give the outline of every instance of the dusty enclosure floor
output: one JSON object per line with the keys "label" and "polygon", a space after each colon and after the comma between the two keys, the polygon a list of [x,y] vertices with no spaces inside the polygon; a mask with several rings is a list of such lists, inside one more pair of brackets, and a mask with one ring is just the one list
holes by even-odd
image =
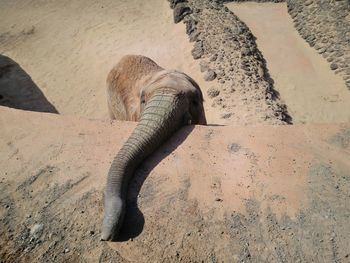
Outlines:
{"label": "dusty enclosure floor", "polygon": [[[61,114],[71,114],[93,118],[107,118],[105,91],[105,79],[112,66],[125,54],[142,54],[150,57],[165,68],[174,68],[184,71],[196,80],[202,88],[206,100],[205,107],[209,123],[227,124],[226,120],[221,118],[219,109],[211,107],[212,100],[207,97],[207,91],[219,83],[204,81],[198,61],[192,59],[191,51],[193,47],[185,33],[185,24],[173,24],[173,17],[167,1],[153,0],[145,3],[134,0],[126,2],[120,1],[104,1],[100,3],[85,1],[83,5],[78,1],[45,2],[16,0],[3,2],[0,14],[3,19],[0,25],[0,50],[2,54],[11,58],[31,77],[30,82],[38,87],[45,96]],[[307,45],[294,28],[286,9],[286,4],[259,3],[246,3],[234,4],[227,4],[250,28],[257,39],[258,46],[267,61],[267,66],[277,89],[296,123],[331,122],[347,122],[350,118],[350,94],[341,78],[333,73],[323,58]],[[242,106],[226,105],[226,107],[235,106],[231,114],[242,115]],[[245,100],[241,101],[238,94],[232,94],[234,98],[244,104]],[[157,16],[153,15],[155,5],[158,11]],[[77,11],[80,16],[73,16]]]}
{"label": "dusty enclosure floor", "polygon": [[345,262],[349,256],[350,228],[349,224],[350,180],[350,125],[313,125],[242,127],[188,127],[181,130],[138,169],[129,194],[127,220],[122,231],[122,242],[112,243],[99,241],[103,208],[102,204],[104,179],[113,156],[127,138],[127,134],[135,127],[135,123],[104,121],[21,111],[0,107],[0,145],[1,149],[0,162],[1,177],[0,184],[0,258],[6,262],[128,262],[228,262],[237,261],[274,262],[322,262]]}
{"label": "dusty enclosure floor", "polygon": [[[211,83],[205,82],[199,68],[198,62],[193,60],[191,54],[192,45],[185,33],[185,25],[181,24],[174,25],[173,17],[168,1],[162,0],[140,1],[136,0],[126,1],[116,1],[106,0],[101,2],[91,1],[52,1],[48,2],[36,1],[14,0],[16,1],[2,1],[0,11],[0,53],[11,58],[23,68],[48,99],[61,114],[71,114],[95,118],[107,118],[107,107],[105,89],[105,82],[108,73],[123,55],[130,54],[139,54],[148,56],[164,68],[181,70],[185,72],[196,80],[202,88],[204,96]],[[218,123],[222,122],[209,105],[205,105],[209,123]]]}
{"label": "dusty enclosure floor", "polygon": [[256,38],[258,46],[267,62],[267,66],[270,74],[274,82],[275,89],[280,92],[281,97],[288,107],[288,110],[293,119],[293,123],[342,122],[350,122],[350,92],[346,87],[343,79],[332,71],[323,57],[319,54],[303,40],[294,27],[293,22],[287,11],[287,7],[286,3],[257,3],[249,2],[247,3],[229,3],[227,5],[241,20],[247,24]]}

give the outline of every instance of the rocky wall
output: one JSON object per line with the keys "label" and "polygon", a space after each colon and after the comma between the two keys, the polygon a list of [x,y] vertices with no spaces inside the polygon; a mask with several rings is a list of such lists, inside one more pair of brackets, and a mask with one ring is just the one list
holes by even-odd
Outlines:
{"label": "rocky wall", "polygon": [[[256,46],[255,39],[247,26],[232,12],[225,7],[224,3],[233,1],[187,0],[169,0],[171,8],[174,8],[174,20],[176,24],[182,20],[186,25],[186,31],[194,45],[192,53],[194,59],[200,59],[201,70],[205,80],[210,81],[216,79],[217,83],[208,91],[208,95],[212,100],[211,105],[218,108],[221,113],[221,117],[235,123],[242,124],[247,124],[264,122],[269,124],[292,123],[286,106],[280,102],[278,94],[273,87],[273,82],[268,73],[263,56]],[[330,67],[337,74],[341,74],[347,87],[350,88],[350,1],[346,0],[329,1],[325,0],[255,0],[255,2],[287,2],[289,12],[300,35],[330,63]],[[243,118],[234,114],[237,106],[245,113]],[[246,0],[234,0],[238,3]]]}
{"label": "rocky wall", "polygon": [[310,46],[315,48],[330,64],[330,68],[335,71],[336,74],[341,74],[345,82],[348,89],[350,90],[350,0],[337,0],[333,1],[325,0],[288,0],[287,3],[289,12],[294,21],[296,29],[297,29],[302,37],[308,42]]}
{"label": "rocky wall", "polygon": [[[254,2],[287,2],[288,7],[288,11],[294,21],[296,28],[300,34],[307,42],[310,46],[315,48],[330,64],[330,68],[335,71],[336,74],[341,74],[349,91],[350,89],[350,0],[333,0],[335,1],[326,0],[254,0]],[[221,2],[246,2],[252,0],[224,0]]]}
{"label": "rocky wall", "polygon": [[[279,99],[278,93],[273,89],[273,81],[270,77],[266,68],[264,59],[255,42],[255,38],[246,25],[220,1],[198,0],[170,0],[170,7],[174,9],[174,22],[177,23],[183,20],[186,25],[186,31],[194,45],[192,52],[193,58],[200,61],[201,70],[206,81],[215,81],[208,92],[212,106],[218,108],[222,118],[238,124],[255,124],[259,123],[278,124],[290,123],[291,119],[288,115],[286,107]],[[243,114],[234,115],[238,107]]]}
{"label": "rocky wall", "polygon": [[[288,7],[288,11],[294,21],[295,26],[299,33],[307,42],[310,46],[316,49],[318,53],[322,55],[330,64],[330,68],[335,71],[336,74],[341,74],[349,90],[350,88],[350,0],[334,0],[336,1],[325,0],[254,0],[254,2],[287,2]],[[222,2],[246,2],[251,0],[225,0]]]}

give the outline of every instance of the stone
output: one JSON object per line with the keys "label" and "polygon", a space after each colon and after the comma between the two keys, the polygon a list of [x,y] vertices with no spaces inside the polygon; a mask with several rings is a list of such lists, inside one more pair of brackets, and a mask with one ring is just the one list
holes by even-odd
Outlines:
{"label": "stone", "polygon": [[233,113],[228,113],[221,115],[222,120],[223,119],[227,119],[231,117],[232,117]]}
{"label": "stone", "polygon": [[251,54],[251,52],[249,48],[243,47],[241,52],[242,54],[242,56],[247,56]]}
{"label": "stone", "polygon": [[220,92],[220,90],[218,90],[218,89],[214,87],[210,87],[207,92],[209,98],[214,98],[218,96],[219,96]]}
{"label": "stone", "polygon": [[206,62],[202,60],[200,63],[200,70],[201,72],[205,72],[209,70],[209,66],[208,66],[207,62]]}
{"label": "stone", "polygon": [[189,1],[185,0],[171,0],[170,2],[170,6],[172,9],[179,3],[184,3]]}
{"label": "stone", "polygon": [[324,59],[328,58],[329,54],[325,52],[323,53],[322,54],[323,58],[326,58]]}
{"label": "stone", "polygon": [[338,58],[342,58],[344,55],[344,53],[340,51],[336,51],[334,54],[334,56]]}
{"label": "stone", "polygon": [[317,38],[313,35],[310,35],[305,39],[309,42],[311,42],[315,40]]}
{"label": "stone", "polygon": [[318,50],[322,48],[323,47],[319,44],[317,44],[313,47],[317,50]]}
{"label": "stone", "polygon": [[33,225],[30,229],[30,236],[31,236],[35,239],[39,239],[43,232],[44,226],[43,224],[37,224]]}
{"label": "stone", "polygon": [[331,70],[336,70],[338,67],[339,66],[335,63],[332,63],[330,66]]}
{"label": "stone", "polygon": [[241,69],[244,69],[242,70],[248,71],[249,70],[249,66],[243,63],[241,65]]}
{"label": "stone", "polygon": [[175,23],[179,23],[185,16],[191,14],[192,12],[192,11],[189,6],[185,3],[179,3],[175,6],[174,10],[173,15],[174,13],[174,21]]}
{"label": "stone", "polygon": [[296,12],[295,12],[291,13],[292,20],[293,19],[295,19],[298,15],[298,13]]}
{"label": "stone", "polygon": [[209,69],[209,70],[205,72],[204,76],[204,80],[207,81],[211,81],[215,79],[216,77],[216,73],[212,70]]}
{"label": "stone", "polygon": [[343,75],[343,80],[348,81],[350,81],[350,75],[345,75],[344,77]]}
{"label": "stone", "polygon": [[326,48],[322,47],[324,48],[320,48],[318,51],[319,54],[323,54],[326,50]]}
{"label": "stone", "polygon": [[186,25],[186,33],[189,35],[194,31],[196,30],[196,22],[191,15],[189,15],[184,18],[184,22]]}
{"label": "stone", "polygon": [[203,45],[202,41],[197,41],[194,45],[194,47],[191,53],[192,53],[192,55],[194,59],[198,59],[201,58],[204,53]]}
{"label": "stone", "polygon": [[215,54],[210,57],[210,61],[212,61],[212,62],[217,60],[218,58],[218,54]]}
{"label": "stone", "polygon": [[305,5],[308,6],[312,4],[313,2],[313,0],[307,0],[306,2],[305,0]]}
{"label": "stone", "polygon": [[220,69],[216,71],[217,76],[224,77],[225,75],[225,74],[224,70],[220,68]]}
{"label": "stone", "polygon": [[197,41],[200,34],[199,32],[195,31],[193,31],[189,36],[189,38],[190,42],[194,42]]}
{"label": "stone", "polygon": [[324,43],[324,44],[328,43],[328,37],[327,39],[326,37],[322,39],[322,43]]}

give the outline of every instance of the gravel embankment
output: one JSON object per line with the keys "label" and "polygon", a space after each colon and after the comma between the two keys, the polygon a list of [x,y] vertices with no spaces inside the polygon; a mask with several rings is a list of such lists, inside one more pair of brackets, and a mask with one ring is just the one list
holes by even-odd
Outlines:
{"label": "gravel embankment", "polygon": [[[350,90],[350,0],[337,0],[333,1],[325,0],[254,0],[254,2],[287,2],[288,7],[288,11],[294,21],[295,26],[300,34],[310,46],[316,49],[318,53],[322,55],[330,64],[330,69],[335,71],[336,74],[340,74],[345,82],[346,86]],[[230,0],[228,1],[220,1],[223,2],[245,2],[248,0]]]}
{"label": "gravel embankment", "polygon": [[349,90],[350,90],[350,1],[346,0],[338,0],[334,1],[322,0],[287,0],[288,10],[294,21],[296,29],[297,29],[302,37],[313,47],[330,63],[330,68],[335,71],[336,74],[341,74]]}
{"label": "gravel embankment", "polygon": [[[226,1],[192,0],[170,0],[170,5],[174,10],[174,21],[178,24],[182,19],[186,26],[186,31],[194,45],[192,53],[194,59],[200,59],[201,70],[206,81],[216,81],[212,88],[208,90],[208,95],[212,100],[211,105],[221,111],[221,117],[240,124],[265,123],[274,124],[291,123],[292,121],[288,114],[287,106],[283,104],[273,86],[273,81],[270,77],[263,56],[256,46],[255,39],[248,27],[232,12],[225,7],[223,3],[230,2],[244,2],[245,0]],[[289,12],[300,35],[330,63],[330,69],[334,70],[336,74],[341,74],[348,88],[350,89],[350,2],[345,0],[332,1],[318,0],[257,0],[254,2],[287,2]],[[240,114],[235,114],[239,106]]]}
{"label": "gravel embankment", "polygon": [[[199,0],[184,1],[180,0],[171,0],[170,5],[174,10],[174,22],[184,21],[186,25],[186,31],[194,45],[192,52],[194,59],[199,59],[204,80],[217,82],[207,93],[212,99],[212,106],[218,108],[223,118],[238,124],[255,124],[259,123],[278,124],[285,124],[291,122],[286,106],[281,103],[278,95],[273,86],[273,82],[269,76],[263,56],[257,48],[254,37],[248,27],[232,12],[219,1]],[[241,114],[235,114],[237,108]]]}

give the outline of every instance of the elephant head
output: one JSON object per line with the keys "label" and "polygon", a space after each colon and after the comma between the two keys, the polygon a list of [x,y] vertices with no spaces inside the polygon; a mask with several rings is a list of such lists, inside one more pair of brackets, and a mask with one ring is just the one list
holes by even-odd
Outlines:
{"label": "elephant head", "polygon": [[135,170],[143,160],[153,152],[163,143],[176,131],[182,126],[192,124],[197,124],[206,125],[206,119],[203,106],[203,97],[200,88],[193,79],[183,73],[175,71],[167,71],[163,70],[156,74],[142,90],[140,97],[140,119],[138,124],[132,133],[114,159],[109,170],[105,192],[105,213],[103,222],[101,240],[115,240],[117,236],[123,220],[125,211],[125,201],[129,182]]}

